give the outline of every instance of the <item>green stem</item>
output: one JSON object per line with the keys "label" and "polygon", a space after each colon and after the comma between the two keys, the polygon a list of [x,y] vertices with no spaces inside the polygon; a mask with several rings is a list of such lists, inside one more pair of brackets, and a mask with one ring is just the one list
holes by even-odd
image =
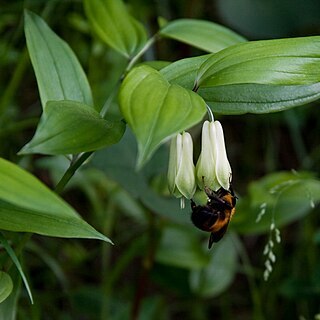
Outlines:
{"label": "green stem", "polygon": [[28,63],[28,58],[29,60],[27,49],[25,48],[22,53],[19,59],[19,61],[14,71],[9,83],[6,88],[6,90],[2,93],[0,103],[0,116],[5,113],[7,107],[8,107],[11,100],[14,95],[15,95],[20,84],[26,68]]}
{"label": "green stem", "polygon": [[93,153],[91,150],[91,152],[87,152],[82,154],[78,157],[74,160],[76,161],[71,162],[69,167],[55,188],[55,192],[60,195],[66,185],[73,176],[77,170]]}
{"label": "green stem", "polygon": [[288,126],[291,138],[292,143],[296,153],[296,155],[302,167],[307,168],[309,167],[311,161],[308,155],[306,148],[300,128],[299,121],[299,119],[295,111],[291,110],[287,110],[289,111],[283,113]]}
{"label": "green stem", "polygon": [[100,114],[103,118],[105,117],[108,110],[112,102],[115,97],[117,92],[118,92],[118,88],[120,84],[120,82],[119,80],[116,84],[114,89],[109,96],[103,106],[100,112]]}
{"label": "green stem", "polygon": [[206,104],[207,111],[210,123],[211,122],[215,121],[214,120],[214,118],[211,108]]}
{"label": "green stem", "polygon": [[[22,237],[21,238],[15,248],[15,253],[17,257],[19,257],[24,248],[26,244],[30,239],[32,237],[33,233],[23,233]],[[12,259],[8,259],[6,265],[5,263],[4,270],[6,270],[8,272],[11,268],[13,264],[13,260]]]}
{"label": "green stem", "polygon": [[156,229],[156,219],[155,215],[151,212],[147,212],[148,220],[148,236],[146,252],[143,258],[142,262],[142,266],[139,277],[134,298],[132,302],[132,306],[130,320],[136,320],[140,318],[140,314],[142,303],[149,281],[149,273],[153,266],[155,258],[156,251],[158,246],[158,241],[159,237],[157,236]]}
{"label": "green stem", "polygon": [[131,70],[131,69],[134,65],[139,59],[151,46],[157,40],[158,36],[157,34],[156,34],[148,40],[142,49],[132,58],[127,67],[125,71],[125,73],[126,73]]}
{"label": "green stem", "polygon": [[[104,301],[103,300],[101,311],[101,320],[109,319],[110,309],[110,298],[112,289],[109,285],[108,279],[110,271],[111,246],[104,242],[101,245],[101,267],[102,265],[101,272],[101,278]],[[112,197],[114,190],[108,200],[108,204],[105,210],[106,214],[103,228],[103,234],[111,234],[116,216],[116,207]]]}

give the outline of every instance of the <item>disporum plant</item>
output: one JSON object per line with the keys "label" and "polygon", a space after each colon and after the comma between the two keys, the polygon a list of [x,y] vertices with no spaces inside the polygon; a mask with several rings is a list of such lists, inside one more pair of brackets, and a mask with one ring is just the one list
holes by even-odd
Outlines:
{"label": "disporum plant", "polygon": [[[169,190],[173,196],[192,199],[196,192],[207,187],[217,191],[220,187],[229,190],[232,177],[231,166],[227,158],[228,141],[225,141],[221,121],[215,120],[216,115],[239,115],[247,113],[261,114],[282,111],[320,99],[320,36],[258,41],[248,41],[233,31],[209,21],[186,19],[161,22],[158,32],[148,38],[145,26],[131,15],[121,0],[83,0],[84,9],[92,31],[100,40],[128,60],[110,96],[102,106],[96,104],[86,75],[76,56],[67,43],[56,34],[39,15],[26,10],[24,22],[27,47],[37,81],[41,100],[42,112],[34,137],[17,153],[22,157],[32,154],[52,155],[65,155],[69,160],[69,166],[53,191],[32,174],[5,159],[0,159],[0,229],[15,232],[35,233],[45,236],[99,239],[111,243],[111,240],[84,221],[76,211],[59,196],[76,171],[85,163],[90,163],[107,173],[117,182],[135,195],[146,207],[167,218],[179,221],[181,213],[176,214],[176,199],[162,196],[147,188],[147,174],[141,174],[146,166],[157,160],[156,152],[171,140],[168,179]],[[175,254],[174,243],[169,251],[164,242],[155,258],[163,262],[173,258],[175,265],[192,268],[191,289],[205,296],[217,294],[231,283],[235,270],[237,254],[230,239],[226,239],[217,250],[213,260],[203,254],[204,259],[179,259]],[[207,54],[171,62],[144,62],[144,55],[155,42],[163,38],[174,39],[207,52]],[[320,201],[320,182],[307,177],[291,175],[288,184],[296,191],[303,186],[312,192],[312,202]],[[209,273],[199,273],[215,263],[223,263],[224,257],[233,266],[217,291],[210,286],[215,278]],[[198,124],[202,126],[201,151],[198,159],[194,163],[193,138],[187,131]],[[2,290],[0,297],[3,302],[11,293],[13,286],[9,273],[1,271]],[[31,296],[26,279],[16,256],[5,237],[1,236],[0,240],[20,272]],[[274,199],[268,194],[264,199],[260,197],[254,207],[273,212]],[[122,156],[123,148],[133,148],[131,131],[137,143],[136,163],[132,166],[132,160]],[[244,216],[238,221],[234,219],[234,231],[242,232],[247,226]],[[265,215],[259,225],[264,232],[268,230],[270,220]],[[292,220],[282,217],[272,219],[280,226]],[[186,233],[173,228],[170,232],[179,232],[178,242],[187,238]],[[111,113],[111,107],[116,101],[118,108]],[[276,182],[269,182],[268,189]],[[241,207],[236,215],[241,216]],[[126,170],[130,167],[130,176]],[[304,207],[304,213],[310,208]]]}

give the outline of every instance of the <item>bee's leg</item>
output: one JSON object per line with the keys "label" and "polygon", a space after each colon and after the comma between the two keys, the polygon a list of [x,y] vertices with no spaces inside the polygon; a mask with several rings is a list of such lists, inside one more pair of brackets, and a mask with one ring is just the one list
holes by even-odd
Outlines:
{"label": "bee's leg", "polygon": [[211,232],[208,244],[208,249],[211,249],[212,246],[215,241],[214,240],[214,234],[212,233]]}
{"label": "bee's leg", "polygon": [[210,189],[211,188],[205,187],[204,191],[205,191],[210,200],[212,200],[222,204],[225,204],[225,201],[217,195],[217,193]]}
{"label": "bee's leg", "polygon": [[196,208],[196,204],[191,198],[191,209],[194,210],[192,209]]}
{"label": "bee's leg", "polygon": [[214,191],[209,188],[206,186],[205,185],[204,190],[208,197],[213,197],[215,195]]}

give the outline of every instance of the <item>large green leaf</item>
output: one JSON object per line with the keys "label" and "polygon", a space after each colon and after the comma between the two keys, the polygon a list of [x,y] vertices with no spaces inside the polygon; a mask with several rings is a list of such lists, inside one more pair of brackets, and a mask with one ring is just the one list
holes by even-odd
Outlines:
{"label": "large green leaf", "polygon": [[36,153],[56,155],[61,154],[74,154],[82,152],[93,151],[108,145],[114,144],[120,140],[125,130],[125,124],[121,121],[109,121],[104,119],[93,109],[81,103],[73,101],[49,101],[44,111],[34,136],[31,141],[22,148],[20,154]]}
{"label": "large green leaf", "polygon": [[209,262],[205,267],[199,270],[192,270],[190,276],[190,284],[193,292],[198,295],[204,297],[211,297],[216,296],[223,292],[233,281],[237,267],[237,254],[235,246],[233,243],[233,236],[227,235],[218,243],[213,246]]}
{"label": "large green leaf", "polygon": [[31,12],[25,11],[25,32],[28,50],[36,76],[43,108],[45,107],[48,100],[72,100],[82,102],[92,106],[93,102],[90,86],[83,70],[75,55],[67,43],[57,36],[39,16]]}
{"label": "large green leaf", "polygon": [[314,101],[320,98],[320,75],[318,71],[320,64],[320,37],[306,37],[304,38],[283,39],[251,42],[239,44],[225,49],[215,54],[178,61],[168,66],[161,71],[168,81],[190,88],[194,86],[193,80],[196,79],[195,86],[199,86],[198,93],[214,111],[225,114],[266,113],[280,111]]}
{"label": "large green leaf", "polygon": [[132,70],[124,80],[120,89],[119,98],[121,112],[136,136],[138,143],[138,159],[137,164],[140,168],[151,156],[164,139],[176,133],[184,130],[198,123],[203,117],[206,110],[205,103],[200,96],[193,92],[173,84],[169,84],[167,80],[157,71],[147,66],[141,66]]}
{"label": "large green leaf", "polygon": [[209,21],[192,19],[179,19],[168,23],[165,27],[161,29],[159,33],[163,36],[177,40],[188,44],[208,52],[217,52],[229,46],[246,41],[244,38],[227,28]]}
{"label": "large green leaf", "polygon": [[243,43],[232,46],[212,55],[202,64],[198,72],[196,83],[196,87],[208,88],[219,85],[242,84],[254,83],[263,84],[288,85],[306,85],[316,83],[320,81],[320,73],[318,72],[320,65],[320,36],[311,37],[256,41]]}
{"label": "large green leaf", "polygon": [[225,114],[261,113],[277,112],[312,102],[320,98],[320,83],[314,83],[316,84],[302,85],[295,85],[285,86],[281,85],[251,84],[240,84],[220,86],[214,86],[209,88],[199,89],[198,92],[214,112]]}
{"label": "large green leaf", "polygon": [[84,3],[86,14],[95,32],[103,41],[126,57],[129,58],[136,54],[146,41],[146,33],[143,25],[131,16],[128,12],[124,4],[121,0],[85,0]]}
{"label": "large green leaf", "polygon": [[[214,86],[206,88],[200,88],[197,92],[206,102],[214,112],[225,114],[264,113],[280,111],[293,107],[302,105],[316,100],[320,98],[320,83],[304,85],[285,85],[263,84],[246,84],[238,84],[218,86]],[[177,84],[191,90],[194,86],[197,72],[203,62],[207,60],[210,55],[201,56],[179,60],[160,70],[160,72],[170,83]]]}
{"label": "large green leaf", "polygon": [[[306,84],[287,85],[281,84],[240,83],[221,85],[216,85],[200,87],[197,92],[206,102],[214,112],[225,114],[261,113],[275,112],[302,105],[316,100],[320,98],[320,82]],[[170,83],[177,84],[186,88],[191,89],[195,86],[195,81],[199,69],[206,65],[209,57],[213,60],[214,55],[204,55],[196,57],[179,60],[162,69],[160,72]],[[244,69],[243,72],[238,74],[239,77],[247,72]],[[230,75],[233,71],[231,66],[229,71]],[[303,83],[307,77],[301,78]],[[271,44],[278,44],[272,41]],[[270,40],[266,43],[270,44]]]}
{"label": "large green leaf", "polygon": [[12,279],[11,279],[10,275],[2,271],[0,271],[0,304],[9,296],[12,291],[13,287]]}
{"label": "large green leaf", "polygon": [[[269,231],[272,220],[274,220],[276,227],[280,227],[292,222],[308,214],[316,204],[320,202],[320,181],[315,179],[308,173],[277,172],[266,176],[263,178],[250,184],[248,197],[240,198],[236,208],[236,213],[233,218],[230,227],[239,232],[245,234],[255,234]],[[262,213],[264,213],[258,221],[257,218]]]}
{"label": "large green leaf", "polygon": [[110,242],[109,239],[97,231],[80,217],[75,210],[33,176],[16,165],[6,160],[0,158],[0,229],[21,232],[31,232],[49,236],[81,238],[92,238]]}

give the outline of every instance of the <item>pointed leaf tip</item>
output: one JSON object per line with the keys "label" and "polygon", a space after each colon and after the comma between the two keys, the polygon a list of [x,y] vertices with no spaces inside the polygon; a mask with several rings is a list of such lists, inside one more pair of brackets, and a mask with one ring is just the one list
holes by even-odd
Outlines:
{"label": "pointed leaf tip", "polygon": [[49,101],[43,113],[35,134],[31,141],[24,146],[19,152],[20,155],[24,154],[35,153],[55,155],[64,154],[73,154],[94,151],[118,142],[124,134],[125,129],[125,125],[123,121],[109,121],[101,117],[98,112],[86,105],[75,101]]}
{"label": "pointed leaf tip", "polygon": [[48,100],[72,100],[85,103],[93,107],[93,100],[90,86],[86,76],[76,56],[68,44],[54,33],[43,19],[31,11],[25,10],[24,13],[25,22],[24,27],[27,45],[28,50],[35,73],[40,94],[42,106],[44,109]]}
{"label": "pointed leaf tip", "polygon": [[112,243],[111,240],[96,230],[84,220],[80,216],[73,208],[35,177],[18,166],[4,159],[0,158],[0,229],[17,232],[30,232],[48,236],[72,238],[80,238],[97,239]]}

